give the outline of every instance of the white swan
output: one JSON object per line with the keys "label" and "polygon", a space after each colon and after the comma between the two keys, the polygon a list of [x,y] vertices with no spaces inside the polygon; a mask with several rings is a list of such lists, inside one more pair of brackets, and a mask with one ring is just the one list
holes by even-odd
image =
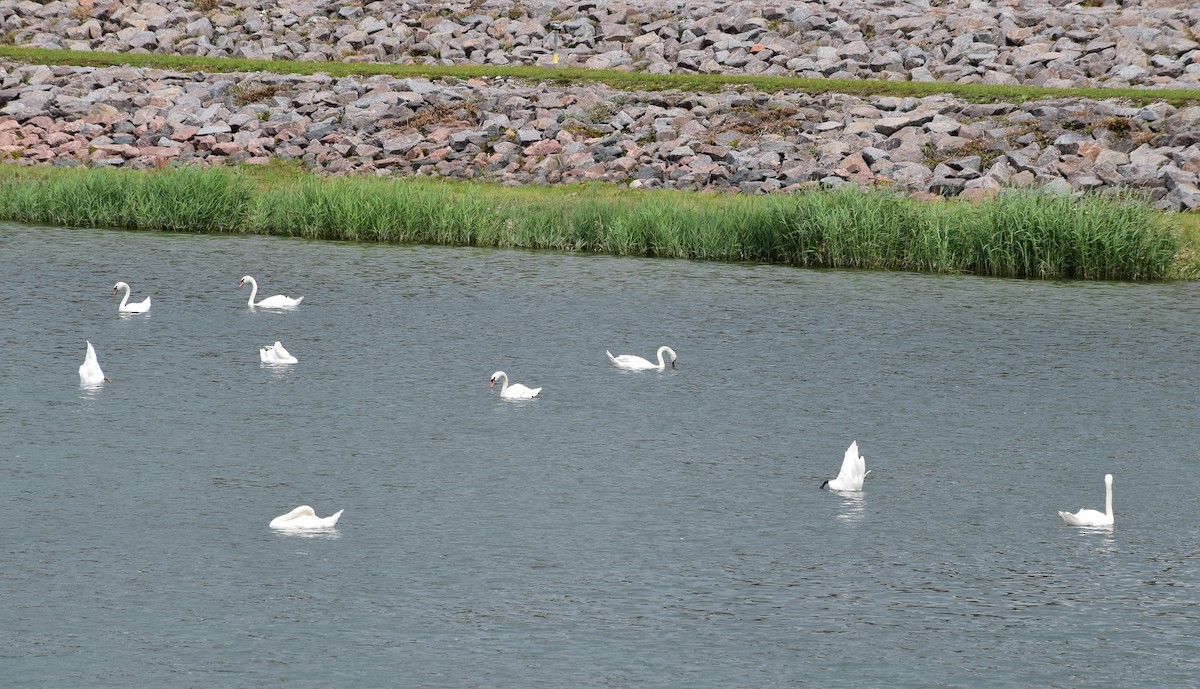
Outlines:
{"label": "white swan", "polygon": [[662,346],[657,350],[657,365],[650,361],[641,357],[634,355],[625,355],[613,356],[611,352],[605,351],[608,357],[612,363],[621,368],[632,370],[648,370],[653,369],[661,371],[665,369],[665,364],[663,356],[664,352],[669,354],[671,367],[675,367],[676,354],[670,347]]}
{"label": "white swan", "polygon": [[275,364],[288,364],[297,363],[297,358],[290,354],[282,345],[278,340],[274,344],[260,349],[260,359],[262,363]]}
{"label": "white swan", "polygon": [[1108,526],[1114,524],[1112,493],[1113,476],[1106,473],[1104,480],[1106,487],[1106,508],[1104,513],[1091,509],[1082,509],[1074,514],[1059,510],[1059,515],[1067,524],[1075,526]]}
{"label": "white swan", "polygon": [[89,340],[87,342],[87,348],[84,362],[79,368],[80,383],[84,386],[96,386],[108,380],[104,374],[98,363],[95,351]]}
{"label": "white swan", "polygon": [[115,297],[122,288],[126,290],[119,306],[119,313],[142,313],[150,310],[151,306],[151,299],[149,296],[140,302],[128,303],[130,296],[131,288],[126,282],[120,281],[115,284],[113,291]]}
{"label": "white swan", "polygon": [[340,510],[329,517],[323,518],[316,516],[314,509],[306,505],[302,505],[285,514],[275,518],[269,523],[269,528],[281,530],[301,530],[331,528],[335,526],[344,510]]}
{"label": "white swan", "polygon": [[496,371],[490,378],[489,388],[493,387],[499,378],[503,378],[502,388],[499,395],[503,398],[516,399],[529,399],[537,396],[542,388],[531,388],[519,383],[514,383],[510,385],[507,374],[502,371]]}
{"label": "white swan", "polygon": [[831,490],[842,491],[861,491],[866,475],[870,473],[865,467],[865,459],[858,454],[857,442],[855,440],[846,451],[840,471],[837,478],[823,482],[821,488],[828,486]]}
{"label": "white swan", "polygon": [[252,307],[277,308],[282,308],[296,306],[300,304],[304,297],[296,298],[292,298],[282,295],[275,295],[264,299],[256,303],[255,299],[258,287],[256,281],[253,277],[246,275],[239,282],[239,289],[247,283],[251,284],[252,289],[248,301],[248,306]]}

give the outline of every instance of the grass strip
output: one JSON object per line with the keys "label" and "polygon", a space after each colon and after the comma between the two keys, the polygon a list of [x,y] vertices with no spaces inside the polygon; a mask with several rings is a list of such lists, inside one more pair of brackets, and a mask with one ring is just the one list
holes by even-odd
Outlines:
{"label": "grass strip", "polygon": [[1014,85],[959,84],[950,82],[818,79],[797,77],[711,74],[660,74],[565,67],[471,65],[404,65],[383,63],[283,61],[159,54],[137,54],[62,50],[0,45],[0,58],[25,64],[88,66],[97,67],[123,66],[214,73],[258,72],[308,75],[322,73],[335,77],[387,75],[400,78],[417,77],[436,79],[447,77],[461,79],[502,77],[537,83],[561,84],[602,83],[618,90],[647,91],[715,92],[748,88],[767,93],[790,92],[919,97],[948,93],[971,103],[1014,103],[1053,98],[1114,99],[1141,104],[1165,101],[1177,106],[1200,104],[1200,89],[1092,88],[1060,88]]}
{"label": "grass strip", "polygon": [[865,191],[853,188],[788,195],[755,196],[631,190],[613,185],[508,187],[491,183],[399,178],[327,177],[282,164],[257,168],[166,168],[154,171],[6,166],[0,166],[0,218],[28,223],[175,231],[250,233],[344,241],[544,249],[724,261],[749,261],[824,268],[853,268],[975,274],[1008,277],[1155,280],[1196,277],[1195,225],[1186,232],[1168,216],[1133,200],[1094,196],[1079,198],[1013,190],[985,203],[919,202],[885,190]]}

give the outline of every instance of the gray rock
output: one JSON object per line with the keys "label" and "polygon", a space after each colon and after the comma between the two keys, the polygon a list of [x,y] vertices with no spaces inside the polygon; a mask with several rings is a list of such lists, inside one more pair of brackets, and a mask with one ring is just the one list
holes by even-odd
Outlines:
{"label": "gray rock", "polygon": [[883,160],[887,160],[890,156],[887,151],[877,148],[868,146],[861,151],[864,161],[873,168],[877,162]]}

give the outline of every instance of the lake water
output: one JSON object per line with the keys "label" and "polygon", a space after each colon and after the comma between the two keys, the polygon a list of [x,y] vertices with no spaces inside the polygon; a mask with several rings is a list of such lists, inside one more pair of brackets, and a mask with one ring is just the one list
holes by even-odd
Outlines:
{"label": "lake water", "polygon": [[[1200,474],[1197,470],[1200,285],[1019,281],[452,248],[370,246],[254,237],[221,237],[27,227],[0,224],[0,507],[0,685],[35,688],[288,687],[716,688],[813,687],[1182,687],[1200,676]],[[872,471],[861,495],[818,490],[854,439]],[[273,532],[266,523],[302,503],[323,515],[346,509],[335,531],[305,535]],[[1104,508],[1103,474],[1114,473],[1115,528],[1068,528],[1056,511]],[[680,355],[674,371],[630,373],[612,367],[604,350],[650,357],[665,343]],[[263,295],[305,296],[295,311],[250,310],[238,279],[255,275]],[[486,383],[495,369],[544,392],[536,401],[504,401]],[[154,304],[147,315],[119,317],[111,286],[122,279]],[[87,339],[110,381],[94,391],[78,384]],[[256,350],[278,339],[300,360],[291,367],[262,366]]]}

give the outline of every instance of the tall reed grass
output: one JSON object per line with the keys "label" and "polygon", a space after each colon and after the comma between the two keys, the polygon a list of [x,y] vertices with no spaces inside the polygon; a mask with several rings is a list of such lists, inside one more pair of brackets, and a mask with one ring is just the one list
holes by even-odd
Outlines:
{"label": "tall reed grass", "polygon": [[205,170],[189,167],[151,173],[102,170],[80,170],[57,174],[43,169],[0,167],[0,217],[31,223],[176,231],[221,232],[237,231],[244,227],[254,199],[254,188],[249,177],[220,169]]}
{"label": "tall reed grass", "polygon": [[751,261],[815,267],[886,269],[1017,277],[1154,280],[1196,276],[1195,233],[1180,232],[1169,217],[1133,200],[1091,196],[1081,198],[1012,191],[982,204],[918,202],[888,191],[845,190],[759,197],[677,192],[640,192],[617,187],[508,187],[492,184],[385,178],[322,177],[293,170],[171,168],[157,171],[73,170],[0,166],[0,217],[29,223],[181,231],[258,233],[346,241],[510,247],[728,261]]}

